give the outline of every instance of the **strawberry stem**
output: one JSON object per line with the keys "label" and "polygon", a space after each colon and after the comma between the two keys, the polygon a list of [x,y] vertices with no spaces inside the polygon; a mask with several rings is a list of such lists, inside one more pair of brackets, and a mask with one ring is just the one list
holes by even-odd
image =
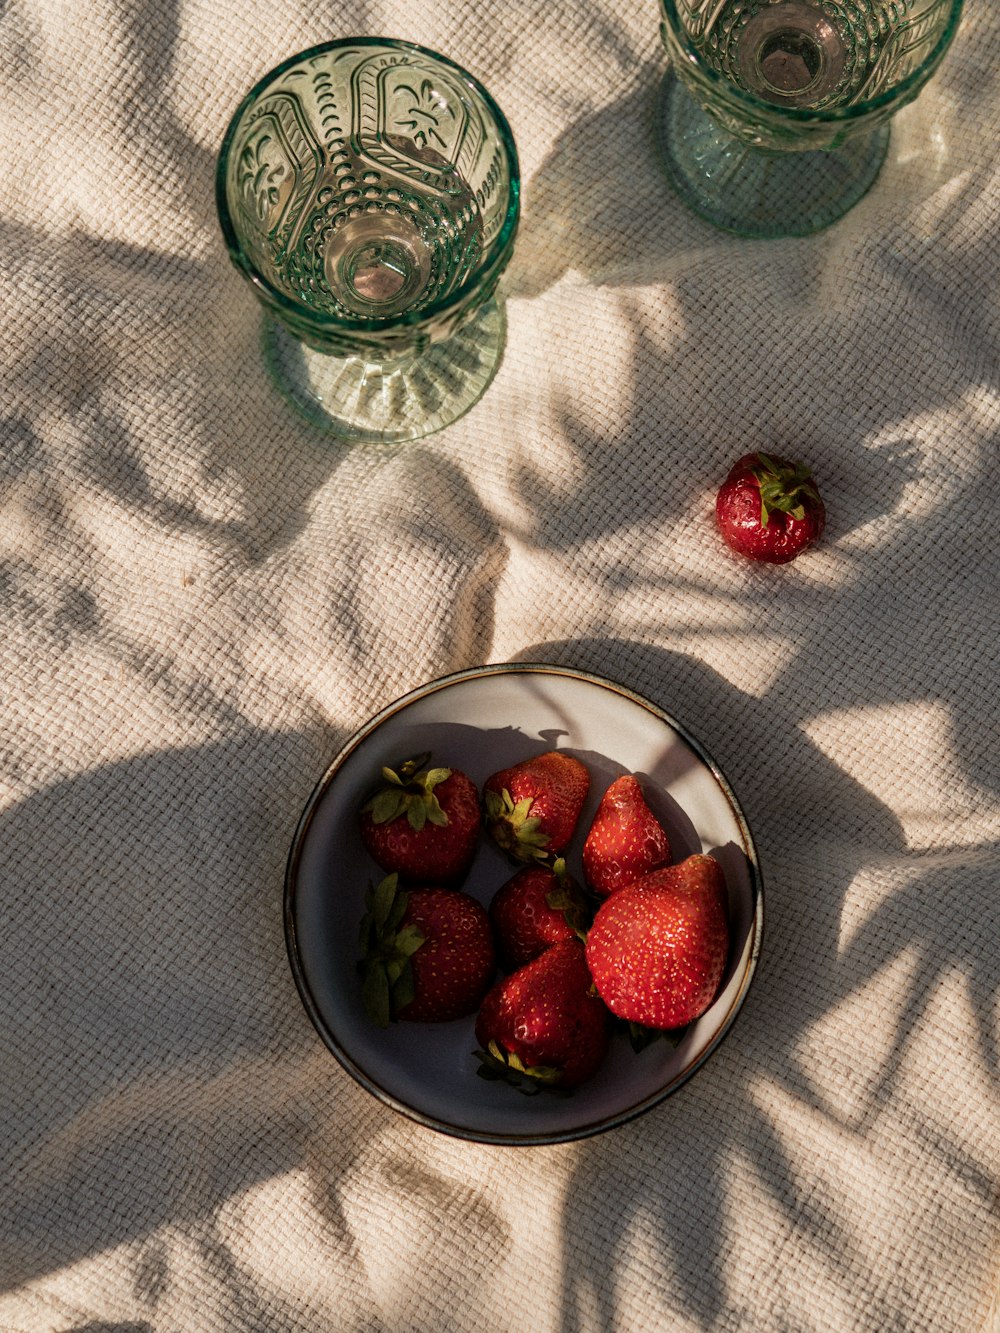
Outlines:
{"label": "strawberry stem", "polygon": [[414,998],[414,985],[410,957],[426,942],[423,933],[414,925],[401,926],[409,900],[407,892],[399,888],[398,874],[387,875],[377,886],[369,886],[365,895],[366,911],[362,919],[360,934],[362,954],[362,1001],[367,1014],[377,1026],[385,1028],[400,1010]]}
{"label": "strawberry stem", "polygon": [[767,526],[772,510],[783,512],[800,521],[805,518],[807,504],[819,503],[819,493],[812,479],[810,469],[802,463],[785,463],[760,452],[756,456],[758,461],[750,469],[759,486],[761,510],[760,523],[762,528]]}
{"label": "strawberry stem", "polygon": [[523,1094],[531,1096],[544,1092],[567,1095],[572,1091],[558,1086],[562,1071],[556,1067],[540,1065],[526,1066],[514,1052],[504,1050],[497,1042],[491,1040],[485,1050],[478,1049],[473,1053],[480,1063],[477,1072],[480,1077],[489,1081],[503,1081]]}
{"label": "strawberry stem", "polygon": [[384,765],[381,770],[383,783],[362,807],[363,811],[371,814],[372,820],[376,825],[388,823],[405,815],[411,828],[418,833],[428,822],[438,826],[447,825],[449,821],[433,789],[452,775],[449,768],[429,768],[430,751],[401,762],[395,769]]}

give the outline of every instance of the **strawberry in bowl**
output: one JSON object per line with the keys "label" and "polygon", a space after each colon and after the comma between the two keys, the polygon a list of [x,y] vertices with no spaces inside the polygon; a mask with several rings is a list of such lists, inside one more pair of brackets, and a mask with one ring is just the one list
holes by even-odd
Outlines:
{"label": "strawberry in bowl", "polygon": [[550,861],[565,850],[573,836],[590,787],[590,772],[579,759],[563,751],[550,751],[522,761],[490,775],[484,783],[484,806],[487,831],[496,844],[515,862]]}
{"label": "strawberry in bowl", "polygon": [[707,1011],[718,992],[729,952],[730,938],[723,871],[715,857],[695,853],[677,865],[654,871],[608,897],[599,908],[587,937],[586,958],[598,993],[616,1017],[646,1028],[669,1030],[686,1026]]}
{"label": "strawberry in bowl", "polygon": [[616,778],[604,793],[586,836],[582,850],[584,877],[589,888],[602,898],[671,861],[669,835],[649,806],[638,778],[631,773]]}
{"label": "strawberry in bowl", "polygon": [[480,833],[480,812],[478,788],[461,769],[430,766],[430,754],[423,754],[393,766],[381,768],[381,783],[362,807],[360,818],[361,839],[368,853],[384,871],[398,874],[409,882],[452,885],[461,881],[468,871],[477,849]]}
{"label": "strawberry in bowl", "polygon": [[366,912],[362,921],[362,995],[367,1014],[378,1027],[387,1027],[390,1021],[446,1022],[475,1013],[495,972],[495,950],[487,912],[478,901],[460,890],[427,886],[404,890],[393,873],[366,894]]}
{"label": "strawberry in bowl", "polygon": [[510,1081],[522,1091],[537,1091],[543,1088],[574,1089],[597,1073],[607,1054],[610,1040],[610,1017],[602,1000],[595,993],[581,940],[567,939],[553,945],[524,966],[495,984],[484,998],[475,1022],[475,1035],[479,1044],[480,1076]]}
{"label": "strawberry in bowl", "polygon": [[558,858],[552,866],[530,864],[523,866],[496,891],[488,908],[496,942],[499,962],[506,971],[513,971],[536,957],[553,944],[563,940],[583,937],[591,915],[587,900],[580,887],[568,872],[563,858]]}

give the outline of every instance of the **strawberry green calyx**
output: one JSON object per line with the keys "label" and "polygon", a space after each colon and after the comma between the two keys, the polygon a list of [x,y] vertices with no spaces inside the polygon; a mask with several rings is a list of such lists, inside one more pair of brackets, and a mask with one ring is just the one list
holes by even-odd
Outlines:
{"label": "strawberry green calyx", "polygon": [[365,896],[366,911],[362,919],[360,935],[362,954],[362,1000],[367,1014],[377,1026],[386,1028],[396,1013],[414,998],[414,984],[410,958],[425,942],[423,933],[413,925],[402,925],[409,899],[407,892],[400,889],[397,874],[390,874],[376,886],[369,886]]}
{"label": "strawberry green calyx", "polygon": [[384,783],[361,809],[370,814],[375,825],[386,824],[405,815],[411,828],[418,833],[428,822],[442,827],[450,822],[433,789],[451,776],[452,770],[447,768],[429,768],[430,754],[426,753],[404,761],[396,769],[386,766],[381,771]]}
{"label": "strawberry green calyx", "polygon": [[515,1052],[503,1050],[497,1042],[491,1040],[485,1049],[473,1052],[480,1063],[476,1074],[487,1081],[503,1081],[525,1095],[536,1095],[541,1092],[556,1093],[565,1096],[572,1090],[558,1086],[563,1071],[553,1066],[537,1065],[527,1067]]}
{"label": "strawberry green calyx", "polygon": [[494,840],[501,849],[516,860],[526,862],[548,862],[549,854],[546,850],[550,841],[549,835],[541,829],[541,819],[531,816],[530,811],[535,802],[533,797],[526,797],[516,802],[505,787],[501,792],[486,791],[484,798],[486,823]]}
{"label": "strawberry green calyx", "polygon": [[567,925],[584,942],[591,915],[586,899],[568,873],[564,857],[558,857],[552,864],[551,869],[557,881],[557,885],[546,896],[546,904],[555,911],[561,912]]}
{"label": "strawberry green calyx", "polygon": [[820,498],[809,468],[802,463],[786,463],[759,452],[751,470],[759,485],[761,510],[760,523],[761,528],[767,527],[770,511],[781,511],[800,521],[805,518],[807,504],[820,504]]}
{"label": "strawberry green calyx", "polygon": [[638,1054],[657,1041],[664,1040],[671,1046],[676,1048],[686,1033],[687,1028],[682,1028],[670,1030],[653,1028],[634,1022],[622,1022],[628,1033],[629,1042],[633,1051]]}

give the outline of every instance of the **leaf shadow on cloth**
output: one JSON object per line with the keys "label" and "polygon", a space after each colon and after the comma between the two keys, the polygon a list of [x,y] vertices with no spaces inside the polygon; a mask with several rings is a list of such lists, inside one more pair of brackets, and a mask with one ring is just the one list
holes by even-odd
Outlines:
{"label": "leaf shadow on cloth", "polygon": [[137,1283],[153,1298],[167,1280],[164,1262],[142,1254],[146,1236],[167,1223],[190,1237],[224,1279],[213,1215],[228,1197],[299,1165],[318,1095],[328,1116],[337,1107],[344,1152],[353,1133],[364,1134],[366,1096],[321,1055],[292,985],[280,926],[284,855],[310,784],[328,760],[332,740],[326,732],[270,733],[245,726],[224,741],[136,757],[58,783],[12,808],[0,821],[7,926],[0,945],[5,986],[0,1121],[5,1125],[0,1173],[0,1290],[8,1290],[84,1257],[120,1245],[135,1245]]}
{"label": "leaf shadow on cloth", "polygon": [[[59,421],[58,452],[78,472],[84,493],[102,494],[158,527],[227,548],[233,558],[258,562],[292,541],[305,525],[308,501],[347,455],[339,444],[298,422],[268,381],[259,350],[260,312],[256,302],[221,255],[203,263],[131,244],[78,234],[48,239],[33,229],[5,224],[0,235],[20,281],[2,286],[12,321],[20,320],[22,345],[7,377],[7,414],[22,441],[26,431],[51,441],[53,421]],[[28,310],[41,304],[61,313],[57,319],[37,321]],[[51,461],[52,443],[36,453],[36,462]],[[170,425],[170,449],[164,449],[163,422]]]}
{"label": "leaf shadow on cloth", "polygon": [[[982,926],[989,916],[998,850],[995,846],[922,858],[908,848],[904,830],[888,806],[821,752],[796,723],[794,698],[771,690],[761,698],[748,697],[695,657],[613,638],[544,642],[525,649],[521,659],[576,667],[626,681],[691,728],[728,775],[743,805],[762,861],[766,924],[761,964],[743,1013],[725,1042],[693,1080],[661,1106],[577,1152],[564,1205],[566,1293],[561,1333],[620,1328],[632,1284],[647,1264],[678,1297],[684,1317],[705,1330],[737,1317],[755,1327],[776,1327],[777,1307],[755,1310],[734,1303],[727,1266],[734,1256],[728,1239],[741,1207],[759,1207],[777,1219],[777,1231],[798,1237],[859,1318],[894,1328],[900,1317],[897,1293],[869,1257],[864,1221],[802,1157],[789,1117],[774,1111],[793,1105],[803,1117],[824,1122],[835,1139],[850,1135],[859,1154],[897,1090],[901,1069],[940,985],[956,970],[965,980],[988,1081],[1000,1087],[995,1020],[1000,973],[993,934]],[[912,1112],[912,1093],[894,1113],[949,1189],[970,1193],[981,1218],[991,1212],[1000,1181],[987,1153],[933,1113]],[[887,968],[913,953],[919,961],[876,1029],[873,1055],[859,1043],[859,1059],[826,1070],[807,1056],[818,1032]],[[844,948],[845,920],[853,920],[847,899],[857,878],[871,873],[871,865],[905,867],[908,882],[884,895]],[[753,713],[753,735],[782,733],[783,743],[747,754],[732,745]],[[783,1315],[791,1328],[801,1316],[790,1289]],[[781,1303],[781,1282],[771,1275],[767,1299]],[[643,1260],[633,1257],[642,1236]]]}

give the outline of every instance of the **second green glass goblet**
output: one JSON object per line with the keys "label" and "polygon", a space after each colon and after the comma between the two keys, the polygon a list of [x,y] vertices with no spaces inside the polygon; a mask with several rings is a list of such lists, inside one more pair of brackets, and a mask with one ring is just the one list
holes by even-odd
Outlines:
{"label": "second green glass goblet", "polygon": [[493,292],[512,252],[519,214],[519,167],[509,123],[485,89],[469,74],[441,55],[406,42],[379,38],[355,38],[328,43],[297,54],[267,74],[245,97],[228,127],[218,159],[216,195],[220,224],[231,257],[265,308],[265,356],[279,388],[314,422],[349,440],[411,440],[447,426],[476,402],[493,377],[503,350],[504,319]]}
{"label": "second green glass goblet", "polygon": [[820,230],[847,212],[874,183],[887,151],[890,117],[916,97],[941,61],[957,29],[963,0],[661,0],[663,38],[671,63],[660,101],[660,136],[668,172],[679,194],[696,212],[722,228],[747,236],[803,235]]}

